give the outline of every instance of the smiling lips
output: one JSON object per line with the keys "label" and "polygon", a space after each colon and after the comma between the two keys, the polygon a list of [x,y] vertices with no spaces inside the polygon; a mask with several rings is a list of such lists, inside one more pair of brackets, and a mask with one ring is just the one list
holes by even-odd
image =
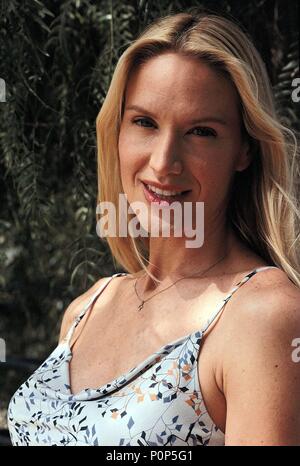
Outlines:
{"label": "smiling lips", "polygon": [[185,191],[167,190],[163,190],[153,185],[147,184],[143,182],[143,187],[144,193],[147,200],[152,203],[158,203],[161,205],[169,205],[176,201],[182,202],[184,198],[191,190]]}

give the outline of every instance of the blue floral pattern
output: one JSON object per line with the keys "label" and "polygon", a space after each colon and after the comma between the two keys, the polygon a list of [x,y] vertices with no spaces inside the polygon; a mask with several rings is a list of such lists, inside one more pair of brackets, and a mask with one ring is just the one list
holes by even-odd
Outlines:
{"label": "blue floral pattern", "polygon": [[76,394],[72,394],[70,388],[69,365],[72,355],[69,343],[74,330],[96,298],[103,290],[113,277],[125,274],[114,274],[92,297],[70,328],[67,336],[33,374],[20,387],[11,399],[8,410],[8,425],[13,445],[66,445],[174,446],[225,445],[225,435],[214,423],[208,413],[203,400],[198,379],[197,361],[203,334],[237,289],[258,271],[269,267],[261,267],[246,275],[220,304],[203,329],[182,337],[169,343],[161,348],[127,373],[96,389],[87,388]]}

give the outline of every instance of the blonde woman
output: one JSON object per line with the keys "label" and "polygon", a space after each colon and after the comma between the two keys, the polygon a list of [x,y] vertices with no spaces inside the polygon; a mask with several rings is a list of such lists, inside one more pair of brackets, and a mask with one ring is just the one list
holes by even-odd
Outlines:
{"label": "blonde woman", "polygon": [[100,279],[91,289],[71,303],[64,315],[59,345],[41,366],[16,393],[10,403],[8,415],[10,434],[14,445],[145,445],[149,446],[246,445],[300,445],[300,365],[297,347],[300,336],[300,275],[298,241],[299,207],[296,201],[296,137],[291,130],[281,125],[275,113],[270,84],[262,60],[248,37],[231,21],[214,15],[182,13],[161,18],[152,24],[125,51],[117,64],[108,93],[97,120],[99,180],[99,201],[113,203],[120,218],[119,193],[126,195],[128,207],[139,201],[145,209],[132,209],[131,215],[145,231],[148,220],[154,218],[152,207],[189,203],[193,208],[190,223],[197,222],[196,203],[203,202],[205,211],[204,222],[204,243],[199,247],[186,247],[187,235],[175,236],[173,223],[170,235],[119,235],[106,237],[114,258],[127,272]]}

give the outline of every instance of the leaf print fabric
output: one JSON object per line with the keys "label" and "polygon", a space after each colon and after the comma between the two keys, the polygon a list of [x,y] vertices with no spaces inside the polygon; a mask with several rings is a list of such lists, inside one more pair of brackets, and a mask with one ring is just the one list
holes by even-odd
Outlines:
{"label": "leaf print fabric", "polygon": [[95,293],[69,329],[66,339],[61,342],[41,365],[16,392],[10,402],[8,410],[8,425],[13,445],[50,445],[71,446],[75,445],[116,446],[199,446],[224,445],[225,436],[211,419],[204,404],[199,383],[197,361],[201,345],[202,336],[236,290],[257,272],[270,267],[261,267],[246,275],[220,304],[203,329],[182,337],[162,347],[127,373],[96,389],[87,388],[76,394],[70,393],[69,364],[72,354],[69,344],[74,330],[94,301],[114,277],[127,274],[119,273],[109,277],[108,281]]}

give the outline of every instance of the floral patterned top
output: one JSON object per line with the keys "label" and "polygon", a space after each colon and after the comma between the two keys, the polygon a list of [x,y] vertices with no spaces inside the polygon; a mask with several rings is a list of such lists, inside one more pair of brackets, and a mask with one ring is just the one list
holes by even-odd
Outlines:
{"label": "floral patterned top", "polygon": [[236,290],[250,279],[255,273],[271,267],[260,267],[247,274],[231,291],[215,310],[203,329],[181,337],[162,347],[135,367],[108,383],[96,389],[87,388],[76,394],[72,394],[70,389],[69,364],[72,357],[70,340],[76,327],[97,298],[114,277],[127,274],[119,273],[115,274],[94,293],[72,325],[65,338],[33,374],[20,387],[11,399],[8,410],[8,424],[12,445],[45,445],[154,446],[200,446],[225,445],[225,435],[214,423],[207,411],[202,397],[198,379],[197,360],[201,345],[202,336]]}

